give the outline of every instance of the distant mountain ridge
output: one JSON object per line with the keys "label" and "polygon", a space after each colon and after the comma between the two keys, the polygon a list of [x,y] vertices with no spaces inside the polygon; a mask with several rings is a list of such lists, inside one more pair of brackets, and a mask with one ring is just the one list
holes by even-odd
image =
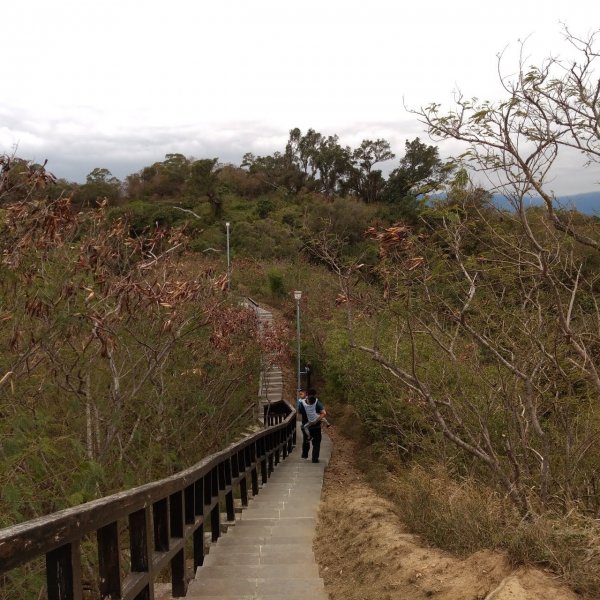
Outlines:
{"label": "distant mountain ridge", "polygon": [[[556,197],[556,205],[566,209],[573,208],[584,214],[600,216],[600,191]],[[497,194],[492,197],[494,204],[500,208],[510,209],[511,207],[505,196]],[[528,203],[533,206],[544,204],[541,198],[532,198]]]}

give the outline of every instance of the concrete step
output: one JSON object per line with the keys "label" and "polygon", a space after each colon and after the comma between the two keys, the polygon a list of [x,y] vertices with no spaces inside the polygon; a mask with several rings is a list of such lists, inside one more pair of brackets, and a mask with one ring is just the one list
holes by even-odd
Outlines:
{"label": "concrete step", "polygon": [[[248,535],[250,536],[240,538],[236,535],[236,539],[231,539],[226,536],[222,538],[222,546],[236,546],[240,543],[245,544],[251,544],[268,545],[274,547],[281,545],[296,545],[312,548],[312,538],[305,536],[294,536],[290,535],[286,537],[280,537]],[[214,547],[215,546],[211,546],[211,553]]]}
{"label": "concrete step", "polygon": [[[299,579],[319,578],[318,568],[314,561],[294,561],[287,563],[278,563],[275,565],[267,563],[257,563],[250,560],[248,563],[236,563],[235,572],[236,577],[244,579],[278,579],[301,578]],[[198,568],[196,575],[196,579],[201,580],[211,578],[226,578],[230,576],[232,571],[231,564],[220,563],[208,564]]]}
{"label": "concrete step", "polygon": [[301,591],[296,591],[284,590],[286,591],[274,594],[267,594],[261,593],[260,596],[249,594],[221,594],[217,595],[207,594],[200,592],[195,594],[193,598],[205,600],[310,600],[328,600],[329,597],[325,591],[313,591],[309,597]]}
{"label": "concrete step", "polygon": [[263,598],[269,594],[273,597],[287,600],[301,594],[304,600],[316,598],[318,594],[324,594],[324,585],[321,579],[315,578],[289,578],[285,580],[268,578],[237,578],[233,570],[227,578],[215,578],[197,579],[191,582],[187,594],[186,598],[204,598],[211,595],[220,598],[228,597],[235,598]]}
{"label": "concrete step", "polygon": [[[262,550],[262,547],[252,549],[249,544],[239,549],[231,546],[224,548],[230,552],[211,552],[205,556],[204,566],[224,566],[233,564],[242,565],[289,565],[296,564],[315,565],[314,555],[312,549],[308,549],[305,544],[291,544],[283,543],[276,547],[268,544],[263,547],[269,547],[268,551]],[[278,548],[285,548],[279,552]],[[288,549],[293,547],[293,551]]]}
{"label": "concrete step", "polygon": [[312,559],[307,559],[306,553],[299,554],[295,556],[288,557],[284,557],[279,553],[271,553],[263,555],[235,554],[219,556],[209,554],[204,559],[204,566],[219,566],[228,567],[235,566],[235,572],[237,573],[238,567],[266,565],[270,566],[273,571],[278,571],[279,566],[314,564],[314,555]]}
{"label": "concrete step", "polygon": [[[301,592],[288,593],[290,592],[282,594],[261,594],[260,596],[252,595],[241,595],[237,594],[231,595],[217,595],[219,596],[205,594],[195,595],[194,598],[205,600],[307,600],[307,596]],[[329,596],[324,592],[313,592],[311,596],[310,600],[328,600]]]}

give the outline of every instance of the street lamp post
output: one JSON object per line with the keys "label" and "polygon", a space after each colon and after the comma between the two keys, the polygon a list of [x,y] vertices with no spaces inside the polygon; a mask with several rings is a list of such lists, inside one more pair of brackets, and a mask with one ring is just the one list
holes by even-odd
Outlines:
{"label": "street lamp post", "polygon": [[302,292],[297,289],[294,293],[294,298],[296,302],[296,309],[297,331],[297,391],[299,391],[301,387],[301,373],[300,369],[301,359],[300,332],[300,301],[302,296]]}
{"label": "street lamp post", "polygon": [[227,290],[230,290],[231,277],[230,260],[230,222],[226,222],[226,229],[227,261]]}
{"label": "street lamp post", "polygon": [[307,390],[311,388],[311,379],[312,367],[311,363],[306,363],[304,370],[304,373],[306,377],[306,388]]}

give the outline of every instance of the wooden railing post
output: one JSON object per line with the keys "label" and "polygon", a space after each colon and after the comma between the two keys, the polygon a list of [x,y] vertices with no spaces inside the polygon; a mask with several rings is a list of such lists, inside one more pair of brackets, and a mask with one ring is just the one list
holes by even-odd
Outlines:
{"label": "wooden railing post", "polygon": [[268,477],[272,474],[274,467],[274,455],[273,451],[274,445],[274,440],[273,433],[271,433],[266,436],[267,443],[268,459]]}
{"label": "wooden railing post", "polygon": [[205,494],[204,490],[205,476],[196,481],[195,486],[195,516],[202,518],[202,523],[194,532],[193,540],[194,554],[194,573],[198,567],[203,565],[204,559],[204,533],[205,529],[204,524],[204,512]]}
{"label": "wooden railing post", "polygon": [[242,507],[248,507],[248,496],[247,477],[244,475],[240,480],[239,484],[240,490],[240,498]]}
{"label": "wooden railing post", "polygon": [[204,507],[210,509],[212,502],[213,493],[212,492],[212,471],[211,471],[205,475],[203,479],[204,495]]}
{"label": "wooden railing post", "polygon": [[250,447],[251,459],[251,473],[252,493],[254,497],[259,493],[258,472],[257,459],[258,461],[257,452],[257,443],[253,443]]}
{"label": "wooden railing post", "polygon": [[195,484],[190,484],[185,488],[184,493],[184,523],[187,525],[192,525],[195,521]]}
{"label": "wooden railing post", "polygon": [[258,443],[260,450],[261,479],[264,486],[267,482],[268,478],[267,465],[267,446],[266,442],[267,436],[264,436]]}
{"label": "wooden railing post", "polygon": [[157,501],[153,505],[153,522],[154,544],[155,550],[158,552],[165,552],[169,550],[169,530],[168,507],[168,501],[166,498]]}
{"label": "wooden railing post", "polygon": [[230,522],[235,521],[234,498],[233,494],[232,473],[232,466],[233,458],[231,458],[224,463],[225,487],[229,489],[226,492],[225,498],[227,519]]}
{"label": "wooden railing post", "polygon": [[97,531],[99,566],[100,597],[103,599],[112,599],[116,600],[121,598],[120,554],[119,544],[118,525],[116,521],[103,527]]}
{"label": "wooden railing post", "polygon": [[239,453],[238,457],[238,465],[241,477],[239,482],[241,503],[243,507],[248,507],[247,469],[248,463],[247,465],[248,447],[242,449]]}
{"label": "wooden railing post", "polygon": [[81,567],[79,542],[70,543],[49,552],[46,555],[46,568],[47,590],[48,600],[82,600]]}
{"label": "wooden railing post", "polygon": [[216,499],[216,503],[211,512],[211,537],[213,542],[216,542],[220,536],[220,517],[219,494],[219,477],[220,465],[218,465],[211,470],[211,487],[212,495],[211,504]]}
{"label": "wooden railing post", "polygon": [[152,563],[150,551],[151,538],[152,534],[150,527],[150,509],[147,507],[129,515],[130,564],[132,573],[148,573],[148,583],[136,598],[136,600],[152,600],[154,596],[152,581]]}
{"label": "wooden railing post", "polygon": [[219,499],[219,466],[217,466],[212,469],[211,474],[211,485],[212,499]]}
{"label": "wooden railing post", "polygon": [[[182,597],[186,595],[187,588],[187,584],[185,576],[185,549],[184,547],[175,554],[171,560],[171,571],[172,597]],[[170,535],[174,538],[184,538],[184,512],[183,493],[180,491],[171,495],[169,499]]]}

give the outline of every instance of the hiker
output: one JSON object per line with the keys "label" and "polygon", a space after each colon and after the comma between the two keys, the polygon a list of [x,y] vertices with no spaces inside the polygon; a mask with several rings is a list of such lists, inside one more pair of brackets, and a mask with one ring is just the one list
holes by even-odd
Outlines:
{"label": "hiker", "polygon": [[[304,394],[298,399],[297,408],[298,412],[300,412],[300,406],[302,402],[306,402],[307,392],[303,387],[300,391]],[[310,442],[309,427],[310,429],[311,423],[306,421],[301,427],[303,432],[308,438]],[[321,423],[326,425],[328,428],[332,425],[328,421],[325,416],[326,412],[324,414],[319,416],[318,419]],[[316,397],[317,391],[313,388],[308,388],[308,395],[313,395]],[[319,403],[318,397],[316,399],[317,403]]]}
{"label": "hiker", "polygon": [[[306,402],[307,396],[307,390],[304,388],[300,388],[298,391],[297,404],[297,408],[298,414],[302,414],[301,413],[300,409],[302,404]],[[308,430],[310,424],[308,422],[302,425],[302,429],[303,435],[310,437]],[[328,427],[332,426],[325,417],[321,417],[321,421]],[[312,389],[312,394],[316,396],[316,390]],[[317,400],[318,403],[318,397]]]}
{"label": "hiker", "polygon": [[316,390],[310,388],[306,400],[301,400],[299,411],[302,417],[302,430],[303,434],[302,453],[302,458],[308,458],[311,441],[312,443],[312,463],[318,463],[322,436],[321,427],[321,421],[326,421],[326,412],[323,405],[316,397]]}

